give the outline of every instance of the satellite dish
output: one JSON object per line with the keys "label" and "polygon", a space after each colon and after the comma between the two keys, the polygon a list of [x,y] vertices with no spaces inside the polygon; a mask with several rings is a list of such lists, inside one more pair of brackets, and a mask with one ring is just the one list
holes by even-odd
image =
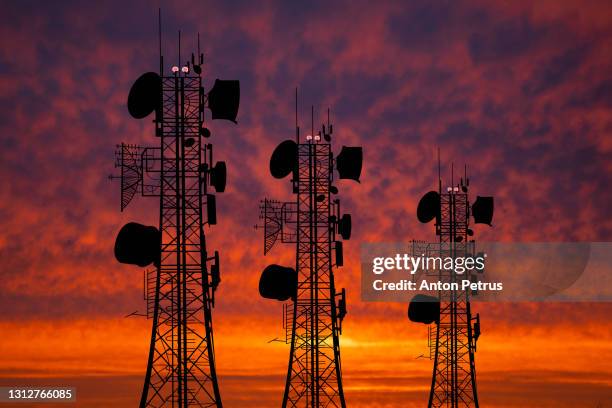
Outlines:
{"label": "satellite dish", "polygon": [[137,223],[132,222],[124,225],[119,232],[115,241],[114,252],[116,259],[121,263],[136,265],[142,267],[149,266],[152,262],[159,266],[161,251],[161,235],[158,229],[152,226],[147,226]]}
{"label": "satellite dish", "polygon": [[434,191],[430,191],[423,196],[419,202],[417,209],[417,216],[418,220],[422,223],[427,223],[435,218],[440,219],[440,196],[438,192]]}
{"label": "satellite dish", "polygon": [[273,177],[280,179],[285,177],[297,169],[298,146],[293,140],[287,140],[280,143],[273,152],[270,161],[270,171]]}
{"label": "satellite dish", "polygon": [[440,302],[438,298],[429,295],[417,294],[411,299],[408,309],[408,317],[413,322],[428,324],[439,321],[440,311]]}
{"label": "satellite dish", "polygon": [[134,83],[131,88],[128,97],[128,110],[131,116],[137,119],[141,119],[144,118],[160,107],[162,84],[160,76],[156,73],[152,72],[147,72],[139,77]]}
{"label": "satellite dish", "polygon": [[208,95],[208,107],[211,111],[213,120],[220,119],[225,119],[237,123],[236,118],[238,113],[240,98],[240,86],[238,80],[224,80],[216,79],[214,84]]}
{"label": "satellite dish", "polygon": [[297,295],[297,272],[292,268],[273,264],[266,267],[262,272],[259,283],[259,291],[261,296],[268,299],[272,299],[281,301],[285,301],[291,298],[295,299]]}
{"label": "satellite dish", "polygon": [[225,191],[227,176],[226,163],[223,161],[218,161],[215,165],[210,171],[210,184],[214,187],[216,192],[221,193]]}
{"label": "satellite dish", "polygon": [[362,147],[351,147],[343,146],[340,153],[336,159],[336,165],[340,179],[351,179],[358,182],[361,174],[363,158],[363,151]]}
{"label": "satellite dish", "polygon": [[494,210],[494,198],[489,196],[477,196],[476,201],[472,204],[471,208],[472,214],[476,223],[485,224],[491,226]]}
{"label": "satellite dish", "polygon": [[343,245],[342,241],[335,241],[335,250],[336,266],[340,267],[343,266]]}
{"label": "satellite dish", "polygon": [[338,222],[338,232],[342,237],[345,241],[346,240],[350,239],[352,227],[351,216],[350,214],[344,214],[340,219]]}

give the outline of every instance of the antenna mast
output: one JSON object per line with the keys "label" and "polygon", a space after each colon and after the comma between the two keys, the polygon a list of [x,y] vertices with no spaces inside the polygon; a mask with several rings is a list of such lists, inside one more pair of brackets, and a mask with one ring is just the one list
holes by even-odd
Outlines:
{"label": "antenna mast", "polygon": [[298,89],[296,86],[295,91],[295,119],[296,139],[296,143],[300,142],[299,138],[300,138],[299,130],[298,117]]}
{"label": "antenna mast", "polygon": [[[480,335],[480,316],[472,317],[470,298],[479,292],[469,288],[464,290],[454,289],[438,292],[438,297],[415,295],[410,303],[408,314],[412,321],[429,324],[434,320],[437,327],[430,329],[430,359],[434,360],[432,380],[428,408],[479,408],[476,388],[475,361],[476,343]],[[465,180],[461,180],[460,186],[455,186],[453,180],[445,192],[441,191],[440,164],[438,148],[438,162],[439,192],[430,191],[421,198],[417,211],[418,220],[425,224],[435,219],[435,229],[439,239],[438,244],[426,244],[425,249],[429,256],[438,256],[442,258],[466,258],[475,256],[476,247],[475,240],[471,238],[474,234],[470,226],[470,214],[474,217],[475,223],[484,223],[490,225],[493,214],[493,197],[480,197],[470,206],[468,196],[467,165]],[[457,274],[453,270],[434,269],[426,270],[426,274],[441,282],[450,283],[449,287],[459,283]],[[478,274],[484,271],[468,271],[459,278],[478,282]],[[430,301],[438,305],[434,318],[430,318],[432,309]],[[451,180],[455,177],[451,169]],[[420,248],[416,255],[421,255]]]}
{"label": "antenna mast", "polygon": [[[285,341],[291,345],[288,372],[282,406],[303,408],[324,407],[346,407],[341,378],[339,337],[341,333],[341,325],[346,313],[345,289],[337,291],[335,287],[334,268],[343,266],[343,243],[340,239],[349,240],[351,233],[351,218],[349,214],[340,215],[340,201],[331,197],[339,192],[334,185],[334,167],[338,170],[339,178],[358,181],[361,173],[363,152],[361,147],[343,147],[341,152],[334,160],[331,150],[331,136],[324,132],[323,136],[311,134],[304,143],[287,140],[278,145],[272,155],[270,166],[272,177],[283,178],[290,175],[295,200],[283,203],[266,199],[262,201],[260,218],[264,223],[264,255],[278,242],[296,244],[296,268],[269,265],[262,273],[259,285],[261,297],[284,301]],[[311,118],[314,125],[314,108],[311,108]]]}
{"label": "antenna mast", "polygon": [[126,224],[118,234],[115,245],[115,256],[119,262],[141,266],[154,265],[155,269],[147,271],[145,276],[146,316],[153,320],[147,369],[139,407],[222,407],[216,371],[213,341],[212,316],[216,290],[220,281],[219,251],[208,252],[203,226],[216,224],[216,194],[224,191],[226,180],[226,163],[212,161],[212,145],[205,142],[211,132],[204,126],[204,107],[211,110],[213,119],[224,119],[235,122],[238,110],[240,94],[238,81],[217,81],[208,94],[204,93],[200,65],[181,64],[181,31],[178,43],[179,64],[164,74],[161,46],[161,8],[159,14],[159,39],[160,73],[146,72],[133,84],[128,97],[128,110],[135,119],[142,119],[154,113],[155,133],[159,143],[155,148],[122,144],[118,146],[116,166],[121,168],[121,211],[125,209],[136,193],[159,198],[159,228],[133,223]]}
{"label": "antenna mast", "polygon": [[163,75],[163,66],[162,45],[162,25],[161,8],[159,8],[158,11],[158,35],[159,57],[159,64],[160,64],[159,68],[160,76]]}

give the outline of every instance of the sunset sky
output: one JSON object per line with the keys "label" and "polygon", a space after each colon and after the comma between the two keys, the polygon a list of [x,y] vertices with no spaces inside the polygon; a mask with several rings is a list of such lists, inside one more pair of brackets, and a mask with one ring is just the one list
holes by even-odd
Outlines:
{"label": "sunset sky", "polygon": [[[135,407],[139,399],[146,365],[151,321],[125,315],[144,310],[141,268],[116,263],[112,252],[116,233],[126,221],[158,224],[158,200],[137,197],[122,214],[119,210],[119,184],[109,181],[117,142],[157,145],[150,120],[134,121],[125,109],[131,83],[143,72],[157,70],[157,10],[161,4],[164,23],[164,54],[168,64],[177,60],[177,30],[183,31],[183,56],[192,50],[199,30],[206,56],[204,75],[207,86],[216,78],[241,80],[241,102],[237,125],[220,121],[210,124],[216,159],[228,162],[228,190],[217,197],[218,225],[207,229],[209,250],[220,249],[223,275],[214,315],[216,357],[223,403],[227,408],[280,406],[290,347],[268,340],[283,336],[281,304],[258,297],[260,271],[269,263],[293,264],[294,248],[278,246],[264,258],[262,231],[256,231],[259,198],[291,199],[289,181],[272,179],[267,166],[273,147],[294,134],[294,91],[299,86],[301,124],[309,129],[310,104],[315,106],[318,127],[330,106],[334,125],[334,151],[347,144],[364,146],[362,183],[338,182],[342,207],[353,216],[353,236],[345,245],[345,266],[336,272],[336,286],[348,288],[348,310],[340,345],[347,406],[354,408],[426,407],[433,362],[417,357],[427,351],[427,327],[408,322],[405,304],[362,303],[359,294],[359,243],[435,239],[432,225],[419,224],[414,214],[420,195],[436,186],[436,148],[440,145],[444,175],[449,178],[451,164],[469,166],[472,195],[495,195],[494,227],[477,226],[476,240],[513,242],[578,241],[612,241],[612,6],[606,1],[412,1],[400,2],[248,2],[160,2],[154,1],[65,2],[5,1],[0,2],[0,218],[0,385],[76,385],[79,407]],[[612,305],[608,303],[504,303],[476,305],[484,329],[475,356],[480,407],[612,407]]]}

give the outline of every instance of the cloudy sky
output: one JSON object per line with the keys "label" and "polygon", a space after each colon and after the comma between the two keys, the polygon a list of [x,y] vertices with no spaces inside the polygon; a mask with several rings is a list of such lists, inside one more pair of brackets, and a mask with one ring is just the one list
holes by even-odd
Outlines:
{"label": "cloudy sky", "polygon": [[[292,263],[292,248],[280,247],[264,258],[261,231],[254,231],[260,197],[290,199],[290,185],[268,175],[268,158],[276,144],[294,134],[294,89],[300,89],[300,115],[306,128],[312,104],[319,124],[331,107],[337,152],[342,145],[364,145],[363,183],[340,182],[343,209],[353,214],[353,238],[345,244],[345,266],[336,273],[337,286],[348,288],[348,313],[341,342],[345,391],[348,405],[353,408],[422,407],[427,401],[432,362],[415,358],[427,351],[426,327],[407,322],[405,305],[363,303],[359,297],[359,243],[433,238],[432,226],[418,224],[414,210],[421,195],[436,185],[436,148],[440,146],[444,175],[449,178],[451,165],[469,167],[472,193],[496,197],[494,228],[477,227],[476,239],[491,241],[610,241],[612,237],[612,7],[605,1],[472,2],[467,1],[418,1],[404,2],[181,2],[163,3],[165,61],[177,61],[177,30],[182,29],[184,52],[193,48],[199,30],[206,55],[205,82],[210,85],[215,78],[240,79],[242,96],[238,124],[212,123],[216,159],[228,161],[228,189],[218,197],[219,224],[208,231],[209,245],[221,252],[223,280],[214,314],[216,351],[222,393],[226,407],[271,407],[281,403],[289,346],[267,341],[282,335],[281,305],[258,297],[258,274],[267,263]],[[0,384],[75,384],[82,407],[134,406],[139,398],[147,355],[151,321],[124,315],[143,309],[141,269],[115,263],[112,251],[116,231],[127,221],[157,224],[157,200],[137,197],[124,213],[119,213],[119,186],[109,181],[116,142],[156,145],[150,121],[130,118],[125,103],[131,82],[143,72],[157,69],[157,2],[2,2],[0,24],[0,311]],[[612,402],[612,307],[608,304],[505,304],[475,306],[484,327],[476,356],[480,403],[487,407],[594,407]]]}

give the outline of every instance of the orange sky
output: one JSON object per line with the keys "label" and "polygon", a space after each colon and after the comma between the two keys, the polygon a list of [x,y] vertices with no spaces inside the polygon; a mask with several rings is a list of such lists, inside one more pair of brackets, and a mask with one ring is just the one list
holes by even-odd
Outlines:
{"label": "orange sky", "polygon": [[[482,406],[511,407],[529,406],[554,407],[596,406],[597,401],[609,402],[612,379],[609,368],[612,350],[609,325],[601,325],[602,307],[592,306],[593,316],[578,326],[562,322],[547,324],[542,320],[521,326],[494,319],[503,307],[494,305],[492,314],[480,309],[483,314],[484,333],[479,342],[476,357],[480,401]],[[137,402],[147,355],[148,322],[141,318],[119,319],[108,319],[2,324],[0,329],[9,335],[3,337],[0,346],[12,353],[2,354],[2,384],[74,384],[78,386],[79,406],[108,406],[110,400],[121,401],[122,406],[134,406]],[[426,326],[407,323],[398,307],[385,318],[353,316],[345,321],[344,333],[341,339],[346,398],[351,407],[372,407],[423,406],[428,394],[432,361],[415,358],[426,351]],[[228,406],[275,406],[281,402],[288,347],[282,343],[268,343],[280,330],[278,319],[268,318],[256,321],[250,316],[234,316],[230,318],[216,318],[217,361],[224,402]],[[546,307],[535,306],[538,312],[565,313],[563,304]],[[526,311],[527,305],[514,305],[501,313]],[[109,388],[103,392],[95,384]]]}
{"label": "orange sky", "polygon": [[[222,280],[214,313],[215,347],[225,407],[268,407],[280,404],[289,349],[285,344],[267,342],[282,335],[281,305],[258,297],[259,272],[269,263],[293,264],[292,248],[280,247],[264,258],[261,231],[254,231],[260,198],[290,199],[288,182],[275,180],[268,174],[268,157],[277,143],[293,135],[293,91],[299,85],[303,119],[313,103],[318,116],[330,105],[335,126],[334,151],[345,145],[364,145],[363,183],[339,182],[342,209],[353,214],[353,236],[345,246],[345,266],[336,273],[337,286],[348,289],[348,309],[341,345],[344,386],[349,407],[421,407],[426,405],[432,362],[416,358],[427,351],[426,326],[407,322],[405,305],[364,303],[359,298],[359,243],[433,238],[432,225],[419,225],[414,214],[419,197],[434,186],[436,146],[442,146],[443,174],[450,174],[450,163],[470,165],[471,194],[496,196],[495,228],[477,227],[476,239],[484,241],[612,241],[612,160],[612,8],[604,2],[543,1],[533,5],[503,2],[390,2],[372,3],[314,2],[304,6],[280,2],[203,5],[197,2],[164,3],[165,56],[176,59],[174,34],[179,27],[194,37],[199,29],[207,53],[206,80],[240,78],[242,97],[238,124],[212,123],[216,159],[228,161],[228,189],[217,198],[219,225],[207,230],[210,250],[221,250]],[[123,214],[119,212],[119,186],[106,178],[113,170],[113,146],[121,141],[154,145],[151,122],[131,120],[124,105],[131,82],[144,71],[156,70],[156,4],[137,2],[94,5],[4,3],[0,23],[0,271],[0,385],[35,384],[76,384],[80,407],[134,406],[139,398],[150,339],[150,321],[124,315],[143,309],[141,269],[115,263],[112,252],[115,234],[128,220],[156,225],[158,211],[155,199],[136,198]],[[612,404],[612,307],[609,303],[525,304],[478,304],[483,330],[476,357],[479,398],[482,407],[605,407]]]}

